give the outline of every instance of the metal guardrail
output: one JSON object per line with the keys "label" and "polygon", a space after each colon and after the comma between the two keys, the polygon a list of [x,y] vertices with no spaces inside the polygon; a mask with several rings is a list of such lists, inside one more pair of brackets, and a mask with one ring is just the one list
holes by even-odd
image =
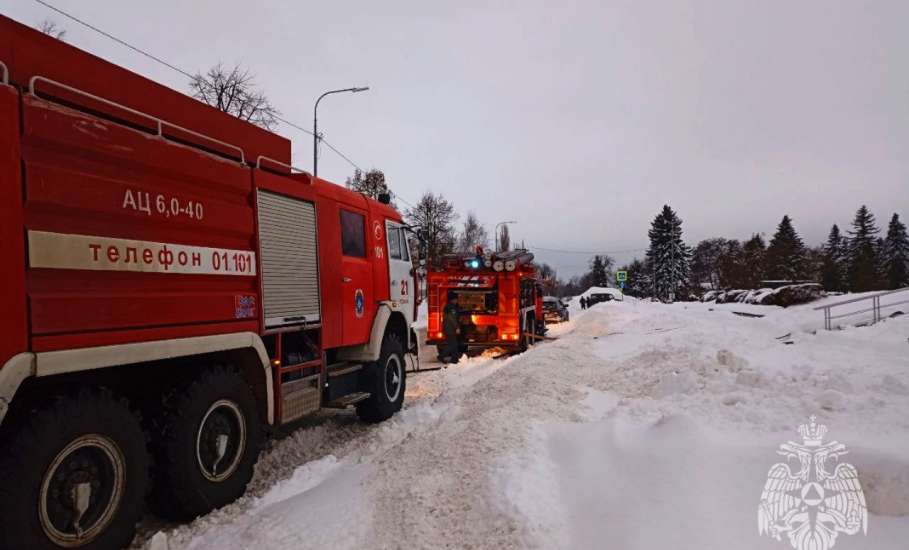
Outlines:
{"label": "metal guardrail", "polygon": [[177,130],[237,152],[240,159],[240,163],[245,165],[245,153],[242,148],[180,126],[151,115],[112,101],[39,75],[31,77],[29,84],[29,93],[35,97],[39,97],[36,91],[36,83],[44,82],[76,94],[81,95],[95,101],[153,121],[156,125],[157,136],[168,139],[164,132],[165,127]]}
{"label": "metal guardrail", "polygon": [[2,78],[0,78],[0,82],[6,86],[9,82],[9,74],[7,66],[2,62],[0,62],[0,71],[2,71]]}
{"label": "metal guardrail", "polygon": [[[882,306],[880,302],[881,297],[903,292],[909,292],[909,287],[881,292],[870,296],[866,296],[843,301],[814,308],[815,311],[824,310],[825,330],[832,330],[834,320],[867,313],[872,312],[872,324],[879,322],[882,318],[880,310],[905,304],[909,304],[909,299],[886,304]],[[838,315],[832,315],[831,309],[836,307],[871,300],[871,307]]]}

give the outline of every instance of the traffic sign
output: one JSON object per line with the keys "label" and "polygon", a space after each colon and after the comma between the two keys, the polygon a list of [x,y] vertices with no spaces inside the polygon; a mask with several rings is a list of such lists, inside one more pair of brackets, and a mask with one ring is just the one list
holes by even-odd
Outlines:
{"label": "traffic sign", "polygon": [[622,282],[627,281],[627,271],[617,271],[616,274],[616,279],[618,282]]}
{"label": "traffic sign", "polygon": [[625,281],[620,281],[620,287],[623,291],[625,287]]}

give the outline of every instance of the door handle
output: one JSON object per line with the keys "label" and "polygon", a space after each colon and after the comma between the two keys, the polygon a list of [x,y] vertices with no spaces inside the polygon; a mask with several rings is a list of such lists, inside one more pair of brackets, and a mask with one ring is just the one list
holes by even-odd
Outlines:
{"label": "door handle", "polygon": [[342,278],[342,280],[344,283],[348,283],[352,282],[352,278],[346,276]]}

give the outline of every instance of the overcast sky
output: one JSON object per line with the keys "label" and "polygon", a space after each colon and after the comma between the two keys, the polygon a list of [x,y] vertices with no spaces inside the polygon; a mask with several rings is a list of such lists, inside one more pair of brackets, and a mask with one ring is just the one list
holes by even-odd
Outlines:
{"label": "overcast sky", "polygon": [[[313,101],[323,90],[356,85],[371,85],[369,93],[331,96],[320,105],[320,126],[329,140],[363,168],[383,168],[394,191],[411,203],[428,190],[446,195],[462,214],[472,209],[490,229],[501,220],[517,220],[512,235],[535,247],[582,251],[578,254],[536,250],[537,257],[555,264],[562,276],[582,272],[591,251],[611,252],[620,262],[642,254],[650,221],[667,202],[680,214],[687,243],[717,236],[743,239],[758,231],[770,236],[783,214],[789,214],[808,244],[821,243],[833,222],[847,226],[860,203],[868,204],[882,227],[894,212],[909,218],[909,1],[890,1],[583,1],[525,0],[510,2],[436,1],[194,1],[47,0],[53,4],[193,73],[219,62],[245,64],[284,116],[310,129]],[[54,13],[31,0],[0,0],[1,13],[33,26],[49,18],[66,29],[66,41],[185,92],[186,78]],[[320,160],[320,175],[341,183],[354,169],[327,150]],[[279,131],[294,141],[295,164],[310,169],[312,139],[286,126]]]}

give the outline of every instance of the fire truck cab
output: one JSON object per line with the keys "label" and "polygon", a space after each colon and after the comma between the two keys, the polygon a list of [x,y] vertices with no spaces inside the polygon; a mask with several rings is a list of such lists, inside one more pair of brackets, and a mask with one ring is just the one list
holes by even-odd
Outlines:
{"label": "fire truck cab", "polygon": [[188,520],[231,502],[244,492],[258,455],[262,435],[324,408],[354,407],[363,420],[376,423],[391,416],[403,406],[407,366],[415,367],[419,351],[413,326],[419,296],[401,215],[384,201],[374,200],[291,167],[291,142],[0,15],[0,253],[3,284],[0,288],[0,497],[0,548],[117,550],[129,544],[147,503],[160,516]]}
{"label": "fire truck cab", "polygon": [[543,291],[533,261],[533,254],[523,249],[502,253],[487,253],[478,248],[477,253],[445,256],[439,267],[428,271],[426,282],[428,309],[427,344],[437,346],[441,352],[446,343],[443,328],[443,318],[445,305],[454,300],[459,310],[460,342],[463,350],[482,347],[500,347],[523,350],[535,342],[534,336],[545,333],[542,306]]}

